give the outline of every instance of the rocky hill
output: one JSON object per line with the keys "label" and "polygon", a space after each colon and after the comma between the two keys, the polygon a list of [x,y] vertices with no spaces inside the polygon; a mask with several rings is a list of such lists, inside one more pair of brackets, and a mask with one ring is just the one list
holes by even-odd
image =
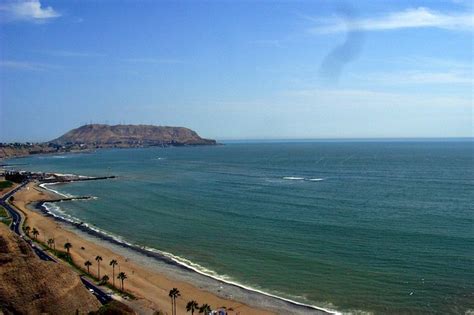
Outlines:
{"label": "rocky hill", "polygon": [[0,143],[0,159],[38,154],[52,154],[70,152],[83,152],[89,150],[94,150],[100,148],[109,148],[113,147],[118,148],[144,147],[155,146],[182,146],[213,145],[217,144],[215,140],[201,138],[196,132],[190,129],[182,127],[176,127],[145,125],[120,125],[88,124],[72,130],[58,138],[48,142],[42,143]]}
{"label": "rocky hill", "polygon": [[215,145],[217,141],[202,138],[194,131],[187,128],[181,127],[155,126],[151,125],[119,125],[89,124],[72,130],[60,137],[49,142],[58,145],[64,145],[69,144],[105,147],[124,147],[168,145]]}
{"label": "rocky hill", "polygon": [[100,303],[83,285],[78,275],[60,263],[47,262],[39,259],[24,240],[11,232],[6,225],[0,223],[0,313],[9,314],[72,314],[76,313],[85,314],[99,309]]}

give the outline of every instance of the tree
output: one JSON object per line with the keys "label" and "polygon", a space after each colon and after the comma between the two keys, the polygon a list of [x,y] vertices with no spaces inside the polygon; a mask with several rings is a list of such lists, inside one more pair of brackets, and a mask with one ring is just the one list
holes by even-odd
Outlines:
{"label": "tree", "polygon": [[70,248],[72,248],[72,244],[68,242],[64,244],[64,247],[67,251],[67,253],[70,257]]}
{"label": "tree", "polygon": [[40,234],[39,231],[35,228],[32,229],[32,233],[33,235],[35,240],[37,240],[37,236]]}
{"label": "tree", "polygon": [[87,273],[90,273],[89,268],[92,264],[88,259],[84,264],[85,265],[87,269]]}
{"label": "tree", "polygon": [[194,314],[194,311],[198,310],[199,306],[197,302],[194,300],[190,301],[189,301],[186,306],[186,310],[187,312],[191,312],[192,315]]}
{"label": "tree", "polygon": [[109,281],[109,277],[106,275],[104,275],[101,279],[101,283],[102,285],[107,283]]}
{"label": "tree", "polygon": [[124,291],[124,280],[128,278],[127,277],[125,273],[124,272],[120,272],[117,277],[117,278],[121,280],[121,290]]}
{"label": "tree", "polygon": [[180,293],[178,289],[177,288],[173,288],[173,289],[169,291],[169,297],[171,298],[172,310],[172,314],[175,315],[176,315],[176,297],[177,299],[180,295]]}
{"label": "tree", "polygon": [[26,235],[29,236],[29,233],[31,229],[29,226],[25,226],[24,230]]}
{"label": "tree", "polygon": [[212,310],[211,311],[211,306],[207,304],[202,305],[199,309],[199,313],[205,313],[203,314],[208,315]]}
{"label": "tree", "polygon": [[114,270],[116,265],[118,265],[118,264],[117,260],[114,259],[110,261],[109,265],[112,266],[113,270],[113,285],[115,288],[115,275]]}
{"label": "tree", "polygon": [[52,247],[54,243],[54,239],[51,238],[47,240],[47,243],[50,248],[52,248]]}
{"label": "tree", "polygon": [[100,256],[96,256],[95,260],[98,262],[98,277],[100,280],[100,261],[102,261],[102,257]]}

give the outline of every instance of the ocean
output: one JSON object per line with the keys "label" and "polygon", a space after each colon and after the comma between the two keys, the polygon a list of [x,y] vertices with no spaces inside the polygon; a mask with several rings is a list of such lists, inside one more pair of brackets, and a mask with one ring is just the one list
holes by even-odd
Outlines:
{"label": "ocean", "polygon": [[297,302],[345,312],[387,314],[464,314],[474,310],[474,141],[423,141],[378,141],[232,142],[221,146],[126,149],[112,149],[83,154],[34,156],[7,161],[16,168],[39,171],[95,176],[117,175],[117,179],[54,185],[48,187],[71,196],[93,195],[94,200],[65,202],[46,205],[55,213],[73,220],[86,223],[130,243],[172,254],[175,258],[205,274]]}

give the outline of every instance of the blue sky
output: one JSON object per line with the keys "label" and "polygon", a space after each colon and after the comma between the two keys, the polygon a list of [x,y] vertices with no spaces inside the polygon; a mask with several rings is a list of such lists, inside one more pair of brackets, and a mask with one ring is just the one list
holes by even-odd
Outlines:
{"label": "blue sky", "polygon": [[222,139],[406,137],[469,137],[473,135],[473,8],[469,1],[232,1],[87,1],[5,0],[0,3],[0,141],[40,141],[49,140],[84,123],[124,123],[187,126],[206,137]]}

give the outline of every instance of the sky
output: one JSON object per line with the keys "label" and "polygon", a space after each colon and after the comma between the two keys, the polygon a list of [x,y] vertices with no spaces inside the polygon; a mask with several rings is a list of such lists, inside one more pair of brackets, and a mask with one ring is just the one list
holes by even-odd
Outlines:
{"label": "sky", "polygon": [[1,0],[0,5],[0,141],[48,141],[71,129],[87,123],[130,124],[148,124],[189,127],[205,137],[223,140],[232,139],[401,138],[410,137],[473,137],[473,51],[474,13],[471,1],[366,1],[269,1],[199,1],[93,1]]}

